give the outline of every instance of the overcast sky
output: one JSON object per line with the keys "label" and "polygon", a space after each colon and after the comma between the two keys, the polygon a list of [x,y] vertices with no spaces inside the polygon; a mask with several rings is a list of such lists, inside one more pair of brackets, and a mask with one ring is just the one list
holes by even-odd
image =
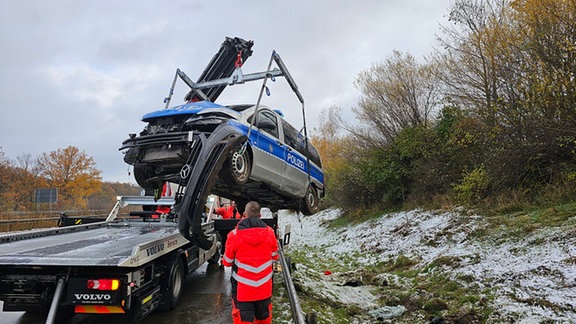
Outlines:
{"label": "overcast sky", "polygon": [[[306,103],[306,115],[309,132],[318,126],[320,111],[334,105],[340,106],[348,116],[361,95],[352,84],[358,73],[390,56],[393,50],[410,53],[419,60],[431,53],[439,33],[439,24],[445,24],[450,0],[361,0],[355,1],[333,0],[210,1],[182,0],[163,1],[141,0],[135,1],[100,0],[0,1],[0,149],[11,159],[29,153],[35,156],[72,145],[93,158],[105,181],[134,182],[118,148],[129,133],[138,133],[145,125],[140,119],[143,114],[163,108],[176,68],[181,69],[195,81],[226,37],[239,37],[254,41],[253,54],[242,67],[244,74],[265,71],[273,49],[279,53],[297,83]],[[280,78],[270,85],[271,95],[262,100],[264,104],[283,110],[288,120],[298,128],[302,125],[301,107],[284,80]],[[255,103],[261,83],[228,87],[217,101],[222,104]],[[173,105],[182,104],[186,89],[181,81],[172,100]]]}

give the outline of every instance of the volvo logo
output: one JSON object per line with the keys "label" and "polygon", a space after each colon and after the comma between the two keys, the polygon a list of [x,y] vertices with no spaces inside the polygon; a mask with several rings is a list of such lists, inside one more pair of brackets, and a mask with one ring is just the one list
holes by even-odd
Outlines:
{"label": "volvo logo", "polygon": [[103,301],[108,301],[112,298],[110,294],[74,294],[76,300],[81,301],[79,300],[86,301],[100,301],[105,300]]}
{"label": "volvo logo", "polygon": [[186,164],[186,165],[183,166],[180,172],[180,175],[183,180],[187,179],[190,174],[191,170],[190,166]]}
{"label": "volvo logo", "polygon": [[164,243],[161,243],[159,244],[146,249],[147,256],[150,256],[158,253],[163,251],[164,249]]}

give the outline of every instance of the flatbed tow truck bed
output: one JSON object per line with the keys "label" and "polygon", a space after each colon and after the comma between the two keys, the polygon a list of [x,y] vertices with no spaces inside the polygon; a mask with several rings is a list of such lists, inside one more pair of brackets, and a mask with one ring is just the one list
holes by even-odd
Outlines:
{"label": "flatbed tow truck bed", "polygon": [[138,267],[159,256],[170,252],[190,242],[179,234],[177,223],[161,222],[143,222],[139,220],[126,219],[115,222],[102,222],[57,229],[53,231],[53,235],[39,237],[11,242],[2,246],[0,250],[0,265],[57,266],[105,266]]}
{"label": "flatbed tow truck bed", "polygon": [[155,201],[153,197],[121,197],[105,221],[87,224],[9,233],[0,235],[0,299],[4,302],[2,311],[26,311],[47,313],[46,323],[54,323],[77,313],[109,314],[114,313],[126,313],[128,322],[137,322],[156,309],[170,310],[176,307],[180,298],[185,277],[206,262],[215,263],[219,260],[219,245],[212,221],[201,225],[212,246],[205,250],[186,239],[179,231],[178,219],[138,217],[118,218],[121,208],[133,205],[174,205],[174,199],[165,197]]}

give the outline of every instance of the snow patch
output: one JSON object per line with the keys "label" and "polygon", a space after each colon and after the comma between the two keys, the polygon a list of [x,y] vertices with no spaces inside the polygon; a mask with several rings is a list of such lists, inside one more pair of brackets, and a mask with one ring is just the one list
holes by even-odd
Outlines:
{"label": "snow patch", "polygon": [[[327,223],[341,216],[341,210],[330,209],[309,217],[281,210],[279,217],[280,229],[287,224],[291,225],[290,245],[286,247],[287,253],[292,249],[306,251],[317,250],[343,260],[354,258],[356,263],[370,265],[389,261],[402,255],[424,267],[441,257],[449,257],[455,261],[448,265],[442,265],[440,270],[452,279],[464,277],[473,278],[472,283],[484,288],[492,288],[497,297],[492,301],[492,321],[513,321],[519,323],[529,323],[547,321],[576,322],[576,235],[563,232],[563,228],[550,228],[541,230],[518,241],[509,240],[505,237],[480,239],[470,235],[482,229],[481,216],[467,215],[460,211],[437,213],[419,210],[387,214],[376,219],[359,224],[336,228],[328,228]],[[315,273],[307,267],[305,271],[295,271],[295,276],[308,272],[309,289],[338,303],[359,305],[366,310],[378,307],[377,298],[372,294],[369,286],[355,287],[343,287],[338,284],[338,277]]]}

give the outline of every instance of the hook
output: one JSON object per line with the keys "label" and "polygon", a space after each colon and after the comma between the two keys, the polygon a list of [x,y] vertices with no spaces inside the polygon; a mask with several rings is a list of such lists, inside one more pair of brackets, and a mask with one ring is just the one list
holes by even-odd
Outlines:
{"label": "hook", "polygon": [[242,145],[238,151],[239,156],[240,155],[244,154],[245,150],[246,150],[247,144],[248,141],[245,141],[243,145]]}

